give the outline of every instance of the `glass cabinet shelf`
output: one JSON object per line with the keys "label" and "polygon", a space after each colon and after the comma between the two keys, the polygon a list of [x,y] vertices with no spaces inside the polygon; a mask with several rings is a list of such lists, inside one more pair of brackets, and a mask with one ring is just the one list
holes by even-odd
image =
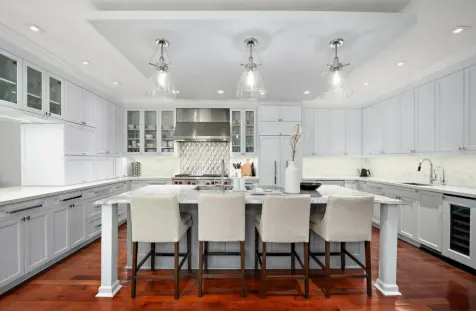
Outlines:
{"label": "glass cabinet shelf", "polygon": [[42,93],[43,85],[43,75],[42,71],[38,70],[30,65],[26,65],[26,71],[25,69],[26,79],[26,102],[27,108],[33,109],[39,111],[43,111],[43,91]]}
{"label": "glass cabinet shelf", "polygon": [[4,101],[9,103],[16,104],[18,103],[18,72],[19,70],[18,65],[18,61],[12,57],[9,57],[7,52],[5,56],[0,49],[0,101]]}
{"label": "glass cabinet shelf", "polygon": [[231,150],[234,155],[239,155],[254,154],[256,151],[256,122],[255,117],[256,111],[253,109],[231,109]]}

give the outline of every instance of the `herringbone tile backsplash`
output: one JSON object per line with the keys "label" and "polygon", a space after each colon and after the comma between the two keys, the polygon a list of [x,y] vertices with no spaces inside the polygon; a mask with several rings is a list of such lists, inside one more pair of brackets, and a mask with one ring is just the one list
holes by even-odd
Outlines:
{"label": "herringbone tile backsplash", "polygon": [[221,174],[222,167],[221,164],[221,160],[225,159],[225,173],[228,174],[230,163],[230,147],[229,142],[225,142],[189,141],[179,142],[180,168],[182,174],[200,175],[207,174]]}

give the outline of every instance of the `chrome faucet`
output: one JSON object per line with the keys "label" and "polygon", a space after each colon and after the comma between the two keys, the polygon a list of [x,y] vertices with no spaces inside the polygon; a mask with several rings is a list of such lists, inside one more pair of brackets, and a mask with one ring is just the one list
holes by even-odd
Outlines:
{"label": "chrome faucet", "polygon": [[446,181],[445,176],[445,171],[443,167],[441,166],[437,166],[435,169],[435,180],[437,177],[436,170],[440,168],[442,172],[442,178],[440,180],[441,184],[444,185],[445,185]]}
{"label": "chrome faucet", "polygon": [[430,163],[430,172],[429,183],[432,184],[436,180],[433,167],[433,164],[431,160],[427,158],[420,160],[418,166],[418,171],[422,171],[421,170],[422,163],[426,161]]}
{"label": "chrome faucet", "polygon": [[224,193],[225,191],[224,177],[225,173],[225,161],[226,160],[222,159],[221,166],[222,166],[221,177],[221,192]]}

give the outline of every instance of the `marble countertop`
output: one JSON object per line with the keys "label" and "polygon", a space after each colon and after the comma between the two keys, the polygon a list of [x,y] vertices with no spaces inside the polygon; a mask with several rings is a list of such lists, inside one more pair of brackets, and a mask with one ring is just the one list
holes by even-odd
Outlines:
{"label": "marble countertop", "polygon": [[[96,205],[102,205],[130,203],[131,198],[135,195],[151,195],[172,194],[176,194],[180,204],[197,204],[200,191],[192,190],[197,186],[181,185],[151,185],[139,189],[102,199],[93,203]],[[316,204],[326,204],[329,196],[336,195],[351,195],[360,196],[369,194],[359,191],[333,185],[323,185],[316,191],[316,195],[311,195],[311,203]],[[249,191],[245,192],[245,200],[247,204],[262,204],[263,198],[267,195],[287,195],[279,190],[274,190],[263,195],[254,195]],[[377,195],[370,194],[370,195],[375,196],[375,203],[385,204],[400,205],[402,201]],[[208,190],[204,193],[209,193],[212,191]],[[233,191],[226,191],[227,193],[231,193]]]}

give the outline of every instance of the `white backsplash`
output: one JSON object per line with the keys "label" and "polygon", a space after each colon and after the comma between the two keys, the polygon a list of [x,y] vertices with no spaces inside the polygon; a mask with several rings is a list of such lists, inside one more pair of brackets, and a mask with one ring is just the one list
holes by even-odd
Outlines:
{"label": "white backsplash", "polygon": [[302,177],[305,178],[328,177],[351,176],[358,176],[357,170],[361,165],[361,158],[359,157],[340,156],[324,157],[320,157],[304,156],[302,163]]}
{"label": "white backsplash", "polygon": [[[432,160],[434,167],[441,166],[445,169],[446,177],[446,184],[454,186],[476,187],[476,154],[463,154],[459,155],[437,154],[430,154],[426,155],[393,155],[370,157],[362,159],[362,166],[371,170],[372,177],[388,179],[398,181],[423,182],[428,184],[429,178],[429,164],[425,162],[422,166],[421,172],[417,172],[418,161],[423,158],[428,158]],[[441,169],[436,172],[441,175]]]}

